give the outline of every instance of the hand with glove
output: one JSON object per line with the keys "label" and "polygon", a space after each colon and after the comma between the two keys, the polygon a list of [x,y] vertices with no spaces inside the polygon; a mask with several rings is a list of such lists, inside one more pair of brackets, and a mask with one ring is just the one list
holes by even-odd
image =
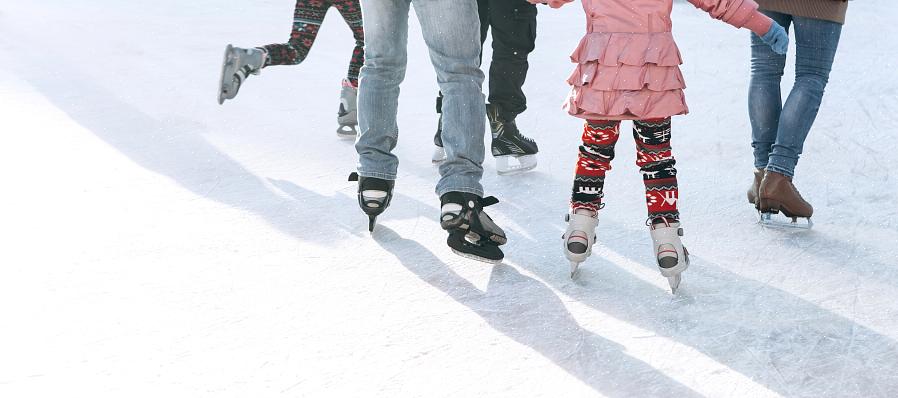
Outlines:
{"label": "hand with glove", "polygon": [[770,46],[772,50],[778,54],[783,55],[787,53],[789,41],[788,34],[782,26],[775,22],[773,22],[767,33],[760,37],[763,42]]}

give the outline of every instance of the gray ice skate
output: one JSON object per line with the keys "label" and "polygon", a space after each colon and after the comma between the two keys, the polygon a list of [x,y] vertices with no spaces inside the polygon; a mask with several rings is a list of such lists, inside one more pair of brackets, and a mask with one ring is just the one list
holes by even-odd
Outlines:
{"label": "gray ice skate", "polygon": [[250,74],[254,74],[258,75],[265,62],[266,54],[264,50],[257,48],[245,49],[233,46],[229,44],[225,50],[222,66],[218,100],[219,104],[223,104],[225,100],[234,98],[237,94],[242,84]]}
{"label": "gray ice skate", "polygon": [[357,116],[357,97],[358,89],[345,82],[342,86],[340,98],[340,106],[338,112],[338,125],[337,134],[340,138],[349,139],[355,139],[358,133],[357,128],[358,123]]}

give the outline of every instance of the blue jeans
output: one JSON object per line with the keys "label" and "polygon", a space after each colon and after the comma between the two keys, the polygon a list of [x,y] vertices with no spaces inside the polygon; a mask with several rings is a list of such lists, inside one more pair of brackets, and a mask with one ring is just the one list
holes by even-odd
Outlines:
{"label": "blue jeans", "polygon": [[752,146],[754,150],[754,163],[756,168],[762,168],[792,177],[805,141],[818,112],[829,76],[840,37],[842,25],[834,22],[767,11],[761,11],[788,30],[794,23],[796,50],[795,84],[785,103],[782,102],[780,85],[786,62],[786,56],[775,54],[756,34],[751,34],[751,80],[749,92],[749,113],[752,130]]}
{"label": "blue jeans", "polygon": [[480,44],[479,18],[476,0],[361,0],[365,39],[365,61],[361,71],[358,98],[358,108],[360,135],[355,146],[359,156],[358,171],[361,176],[396,180],[399,160],[392,152],[398,141],[397,121],[399,86],[404,79],[407,62],[407,43],[409,8],[414,6],[443,97],[443,123],[442,138],[447,157],[440,167],[441,178],[436,187],[436,193],[440,195],[454,191],[472,193],[483,197],[483,189],[480,182],[483,173],[485,120],[484,98],[481,90],[484,76],[479,66]]}

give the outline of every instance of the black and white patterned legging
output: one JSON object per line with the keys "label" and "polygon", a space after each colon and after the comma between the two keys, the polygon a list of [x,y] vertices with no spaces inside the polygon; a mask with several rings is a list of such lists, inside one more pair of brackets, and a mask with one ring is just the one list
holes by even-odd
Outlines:
{"label": "black and white patterned legging", "polygon": [[357,83],[359,72],[363,62],[363,54],[364,38],[361,9],[358,0],[297,0],[294,12],[294,16],[291,34],[287,43],[267,45],[263,47],[268,53],[268,59],[265,66],[274,65],[295,65],[301,63],[307,56],[313,44],[326,14],[330,7],[335,7],[352,30],[356,42],[352,55],[347,75],[347,79],[354,84]]}

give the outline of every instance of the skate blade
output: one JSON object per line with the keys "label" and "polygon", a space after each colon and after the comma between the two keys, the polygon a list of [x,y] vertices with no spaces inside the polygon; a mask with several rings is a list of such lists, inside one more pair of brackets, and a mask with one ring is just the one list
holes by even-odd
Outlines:
{"label": "skate blade", "polygon": [[497,260],[491,259],[486,258],[472,254],[463,252],[453,248],[450,248],[453,253],[462,257],[478,261],[495,265],[503,263],[501,259]]}
{"label": "skate blade", "polygon": [[759,215],[759,219],[758,223],[766,227],[791,230],[808,230],[813,227],[813,223],[810,218],[798,217],[788,217],[780,213],[778,214],[761,212]]}
{"label": "skate blade", "polygon": [[446,160],[447,156],[446,157],[445,149],[442,147],[435,147],[432,157],[432,163],[437,164],[439,164]]}
{"label": "skate blade", "polygon": [[342,139],[355,139],[358,134],[357,125],[340,125],[336,131],[337,136]]}
{"label": "skate blade", "polygon": [[376,216],[369,216],[369,222],[368,226],[369,232],[371,232],[373,233],[374,228],[376,224]]}
{"label": "skate blade", "polygon": [[223,58],[220,78],[218,102],[221,106],[225,100],[225,94],[224,90],[226,71],[228,69],[230,57],[233,47],[230,43],[226,47]]}
{"label": "skate blade", "polygon": [[576,279],[579,275],[579,267],[580,263],[578,262],[571,261],[570,264],[570,268],[571,272],[570,273],[570,277],[572,280]]}
{"label": "skate blade", "polygon": [[679,274],[669,277],[667,277],[671,291],[672,294],[676,294],[677,291],[682,280],[682,276]]}
{"label": "skate blade", "polygon": [[[514,155],[502,156],[496,157],[496,162],[497,174],[502,175],[511,175],[523,173],[534,169],[537,165],[537,158],[535,154],[533,155],[524,155],[518,156]],[[514,158],[514,163],[510,160]]]}

